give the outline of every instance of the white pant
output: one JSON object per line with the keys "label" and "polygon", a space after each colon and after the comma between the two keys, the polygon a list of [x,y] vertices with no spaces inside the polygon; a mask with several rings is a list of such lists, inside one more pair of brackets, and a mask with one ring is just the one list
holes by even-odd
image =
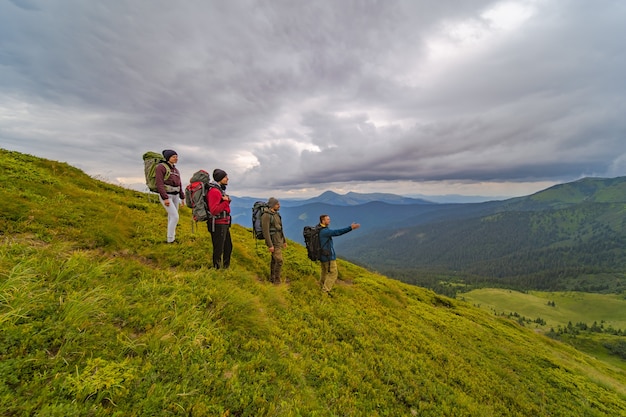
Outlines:
{"label": "white pant", "polygon": [[170,206],[166,206],[163,200],[159,194],[160,201],[163,206],[168,214],[167,241],[169,243],[174,242],[176,235],[176,229],[179,219],[179,206],[181,202],[181,199],[179,195],[169,195]]}

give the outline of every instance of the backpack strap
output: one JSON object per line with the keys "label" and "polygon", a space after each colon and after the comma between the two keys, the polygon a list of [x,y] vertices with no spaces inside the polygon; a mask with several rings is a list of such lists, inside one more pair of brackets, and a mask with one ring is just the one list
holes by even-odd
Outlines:
{"label": "backpack strap", "polygon": [[[219,214],[217,216],[213,215],[212,214],[209,207],[207,207],[209,218],[208,220],[211,220],[212,224],[212,229],[214,232],[215,228],[215,219],[218,218],[224,218],[228,217],[228,212],[224,211],[223,211]],[[223,196],[226,194],[220,185],[212,181],[208,183],[207,183],[206,189],[206,193],[207,197],[209,192],[211,188],[215,188],[219,190],[221,195]],[[203,186],[204,188],[204,183]],[[206,197],[205,200],[206,202]]]}
{"label": "backpack strap", "polygon": [[[162,160],[159,164],[160,165],[164,165],[165,169],[165,173],[163,178],[163,182],[168,180],[171,174],[171,167],[166,161]],[[180,190],[180,188],[175,186],[167,185],[169,184],[164,184],[164,186],[166,193],[170,194],[171,193],[178,193]]]}
{"label": "backpack strap", "polygon": [[219,190],[222,196],[226,195],[225,194],[225,193],[221,186],[218,184],[212,181],[207,183],[207,193],[209,188],[215,188]]}
{"label": "backpack strap", "polygon": [[164,160],[163,159],[160,163],[159,161],[159,165],[164,165],[166,170],[165,174],[164,175],[164,180],[166,180],[170,177],[171,173],[171,168],[169,164]]}

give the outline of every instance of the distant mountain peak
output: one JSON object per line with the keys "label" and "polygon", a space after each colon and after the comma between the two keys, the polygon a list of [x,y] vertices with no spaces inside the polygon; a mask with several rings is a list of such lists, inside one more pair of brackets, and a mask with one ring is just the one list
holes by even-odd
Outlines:
{"label": "distant mountain peak", "polygon": [[307,200],[303,203],[325,203],[342,206],[349,206],[365,204],[373,202],[381,202],[391,204],[399,204],[403,205],[412,204],[436,204],[434,203],[423,199],[407,197],[390,193],[359,193],[351,191],[342,195],[330,190],[327,190],[318,196]]}

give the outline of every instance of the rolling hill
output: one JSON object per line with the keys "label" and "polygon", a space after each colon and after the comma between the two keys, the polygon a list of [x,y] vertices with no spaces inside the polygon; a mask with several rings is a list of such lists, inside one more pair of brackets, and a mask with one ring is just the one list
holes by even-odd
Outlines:
{"label": "rolling hill", "polygon": [[149,415],[194,416],[550,416],[614,416],[626,414],[626,371],[520,326],[514,321],[489,314],[469,304],[375,274],[347,262],[340,261],[340,281],[332,298],[323,298],[317,283],[318,267],[307,260],[304,248],[292,242],[286,250],[285,275],[291,283],[276,286],[263,282],[270,269],[268,254],[253,241],[248,230],[236,224],[232,227],[234,250],[232,268],[223,272],[210,269],[211,242],[204,228],[192,233],[189,209],[181,209],[178,245],[164,245],[165,213],[152,196],[95,180],[66,164],[3,150],[0,165],[3,184],[0,193],[4,202],[0,227],[0,414],[8,416],[145,416]]}

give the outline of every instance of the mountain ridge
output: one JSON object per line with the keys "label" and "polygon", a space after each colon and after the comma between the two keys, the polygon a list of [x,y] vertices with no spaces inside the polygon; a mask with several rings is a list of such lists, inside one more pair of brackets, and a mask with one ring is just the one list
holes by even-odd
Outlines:
{"label": "mountain ridge", "polygon": [[[503,211],[537,211],[554,208],[564,208],[569,205],[597,199],[602,202],[623,202],[626,194],[626,177],[617,177],[612,179],[584,178],[571,183],[559,184],[529,195],[502,200],[495,200],[472,203],[435,203],[424,200],[404,199],[404,197],[391,194],[377,193],[368,194],[348,193],[343,196],[328,190],[320,196],[327,196],[321,199],[317,197],[305,200],[286,200],[281,202],[281,212],[285,221],[285,230],[288,237],[295,240],[301,240],[301,232],[303,227],[312,221],[315,223],[318,216],[324,213],[336,215],[338,223],[356,221],[373,230],[414,226],[438,220],[454,220],[492,214]],[[250,227],[251,209],[253,202],[259,200],[252,198],[239,199],[235,196],[232,207],[234,222],[246,227]],[[581,187],[577,199],[558,197],[571,192],[577,185]],[[381,215],[375,216],[369,210],[377,205],[371,203],[383,203],[391,206],[382,206]],[[332,204],[334,198],[341,198],[340,204]],[[595,196],[588,193],[596,189],[600,193]],[[612,187],[600,188],[599,184],[610,184]],[[345,200],[344,196],[359,196]]]}
{"label": "mountain ridge", "polygon": [[[320,203],[325,203],[340,206],[355,206],[377,201],[392,204],[476,204],[496,202],[507,202],[511,203],[530,200],[544,200],[549,195],[573,188],[577,185],[582,186],[588,191],[599,190],[598,184],[612,184],[617,186],[615,191],[623,195],[624,187],[622,181],[623,177],[606,178],[602,177],[585,177],[571,182],[558,184],[525,196],[508,198],[504,197],[494,197],[472,196],[465,197],[470,201],[464,200],[464,196],[458,195],[448,195],[432,196],[431,200],[429,196],[413,197],[390,193],[361,193],[350,191],[343,195],[331,190],[326,190],[317,196],[309,198],[282,198],[283,206],[289,207]],[[256,201],[263,201],[268,199],[248,196],[233,196],[235,206],[249,207]],[[582,198],[589,198],[591,195],[583,194]]]}
{"label": "mountain ridge", "polygon": [[323,203],[341,206],[353,206],[377,201],[392,204],[436,204],[426,200],[402,196],[390,193],[363,193],[349,192],[342,195],[332,191],[328,190],[316,197],[302,201],[300,205],[315,203]]}
{"label": "mountain ridge", "polygon": [[[487,203],[482,206],[469,205],[459,206],[464,216],[455,211],[458,207],[420,223],[409,219],[406,226],[393,227],[365,235],[342,248],[346,256],[356,262],[397,277],[404,274],[415,275],[428,270],[447,274],[460,269],[469,276],[479,275],[492,285],[521,289],[609,291],[619,292],[626,289],[626,257],[622,249],[626,243],[626,177],[610,178],[588,178],[555,186],[531,195],[498,202]],[[589,282],[589,275],[602,276],[603,282]]]}
{"label": "mountain ridge", "polygon": [[[405,205],[420,204],[438,204],[424,199],[403,196],[390,193],[363,193],[349,192],[343,195],[330,190],[327,190],[319,195],[311,198],[303,199],[294,199],[290,198],[280,199],[282,207],[294,207],[312,204],[327,204],[335,206],[355,206],[365,204],[372,202],[381,202],[389,204]],[[267,201],[267,199],[246,196],[242,197],[232,196],[233,200],[232,206],[239,208],[249,208],[257,201]]]}

